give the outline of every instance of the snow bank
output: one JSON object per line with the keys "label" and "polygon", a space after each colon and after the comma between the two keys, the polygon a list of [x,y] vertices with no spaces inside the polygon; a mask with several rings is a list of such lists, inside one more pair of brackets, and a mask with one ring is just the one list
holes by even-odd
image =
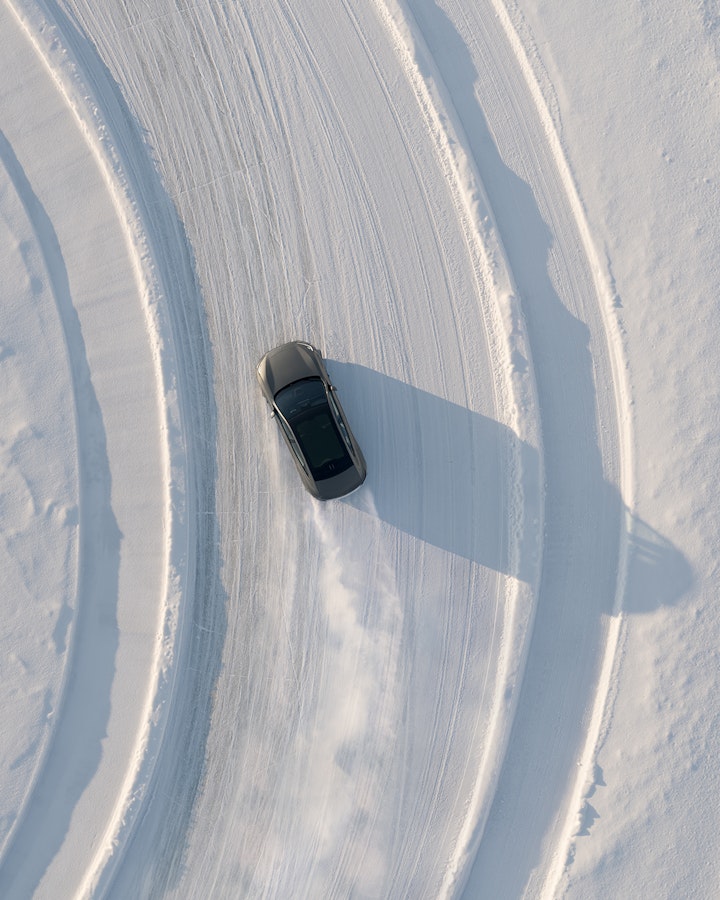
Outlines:
{"label": "snow bank", "polygon": [[[2,7],[5,44],[3,85],[10,86],[2,112],[3,158],[30,220],[36,242],[25,242],[29,266],[38,252],[45,267],[30,283],[35,301],[53,302],[62,325],[64,346],[57,341],[43,362],[48,384],[35,394],[35,404],[56,404],[72,388],[77,451],[68,447],[60,402],[57,417],[48,416],[41,422],[51,456],[46,472],[58,501],[73,487],[73,475],[52,474],[57,453],[66,447],[65,466],[76,455],[78,500],[61,519],[77,526],[68,539],[56,536],[54,552],[73,557],[77,545],[77,577],[68,565],[65,588],[54,595],[55,654],[46,668],[45,709],[36,711],[36,739],[25,749],[23,771],[34,770],[32,789],[7,813],[14,821],[4,852],[0,883],[5,894],[38,892],[50,896],[89,891],[130,823],[150,774],[159,737],[177,634],[177,616],[189,565],[185,494],[185,454],[175,382],[173,346],[167,318],[160,308],[165,299],[121,165],[90,89],[58,27],[39,6]],[[46,602],[53,582],[46,568],[26,576],[25,587],[36,602]],[[18,323],[18,344],[33,337],[32,316]],[[14,226],[12,239],[23,241],[23,223]],[[52,734],[42,735],[43,721],[52,716]],[[64,667],[61,696],[57,695],[58,667]],[[37,505],[49,513],[49,502],[38,497]],[[76,595],[62,600],[74,583]],[[18,733],[28,732],[21,716]]]}

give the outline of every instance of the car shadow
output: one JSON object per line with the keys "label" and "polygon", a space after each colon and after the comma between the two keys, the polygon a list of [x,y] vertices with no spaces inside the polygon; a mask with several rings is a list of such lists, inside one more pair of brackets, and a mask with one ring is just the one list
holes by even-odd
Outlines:
{"label": "car shadow", "polygon": [[[511,429],[483,415],[361,365],[329,360],[328,368],[368,465],[367,490],[353,493],[344,501],[427,543],[528,583],[539,577],[536,542],[522,541],[517,559],[512,564],[507,507],[506,467],[514,450],[519,451],[525,518],[539,518],[539,452],[520,439]],[[677,602],[692,584],[692,568],[681,552],[649,524],[627,510],[616,488],[605,481],[589,489],[585,502],[597,540],[615,543],[618,566],[621,538],[628,540],[623,612],[642,613]],[[603,588],[606,599],[599,607],[609,616],[614,610],[617,571],[608,571]],[[558,566],[555,543],[562,551],[564,544],[545,534],[545,562],[552,570]],[[594,556],[605,559],[611,551],[596,544]]]}
{"label": "car shadow", "polygon": [[535,541],[529,541],[517,558],[511,559],[507,517],[506,470],[514,452],[519,451],[523,477],[538,490],[538,453],[507,427],[488,417],[360,365],[329,361],[329,368],[352,427],[359,440],[368,465],[367,490],[350,495],[346,502],[377,516],[393,526],[432,545],[502,573],[511,574],[526,582],[534,578],[537,564]]}

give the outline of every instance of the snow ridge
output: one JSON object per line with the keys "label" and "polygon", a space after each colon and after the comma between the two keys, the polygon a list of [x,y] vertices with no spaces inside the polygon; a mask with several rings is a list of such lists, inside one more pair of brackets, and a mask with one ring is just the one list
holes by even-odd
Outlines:
{"label": "snow ridge", "polygon": [[607,267],[601,264],[597,249],[557,125],[559,114],[554,107],[555,120],[550,111],[535,67],[539,65],[539,54],[532,54],[532,44],[528,29],[524,28],[524,41],[520,38],[518,28],[511,17],[510,8],[521,27],[523,19],[515,3],[491,0],[533,99],[575,219],[594,280],[605,330],[613,378],[612,384],[619,441],[619,489],[626,512],[620,534],[617,582],[610,623],[584,747],[578,764],[575,785],[562,837],[553,854],[553,865],[549,867],[541,894],[549,900],[555,897],[572,853],[573,840],[577,834],[587,791],[595,784],[596,754],[611,715],[613,681],[622,653],[623,620],[622,615],[627,579],[629,549],[633,538],[635,499],[635,456],[632,414],[633,396],[624,337],[624,328]]}
{"label": "snow ridge", "polygon": [[[526,580],[508,579],[504,601],[509,613],[507,633],[500,652],[498,687],[487,750],[480,764],[472,797],[468,798],[466,818],[452,860],[447,866],[442,887],[443,897],[456,891],[478,847],[508,741],[534,617],[542,561],[543,507],[543,461],[540,422],[530,345],[517,292],[488,199],[452,99],[409,7],[403,0],[378,0],[377,8],[391,35],[404,71],[413,88],[455,202],[458,215],[475,268],[478,293],[484,300],[482,311],[491,355],[495,360],[495,410],[516,436],[506,478],[514,491],[508,505],[510,572],[519,572],[521,561],[530,568]],[[523,453],[523,446],[538,448],[536,458]],[[487,296],[486,284],[494,285],[493,296]]]}
{"label": "snow ridge", "polygon": [[[192,522],[193,486],[188,477],[191,460],[184,430],[181,393],[167,288],[149,237],[137,188],[131,183],[119,136],[127,123],[108,120],[102,110],[101,83],[79,63],[73,48],[72,33],[60,27],[50,4],[6,1],[71,113],[109,196],[129,264],[142,319],[136,320],[148,345],[152,371],[151,382],[127,384],[128,393],[157,424],[158,434],[145,433],[142,438],[157,451],[159,469],[144,503],[148,520],[134,519],[161,539],[157,557],[148,543],[149,559],[143,563],[156,573],[144,582],[135,562],[139,580],[120,564],[116,615],[121,623],[129,616],[138,632],[134,650],[129,644],[123,655],[122,626],[112,685],[113,696],[119,680],[126,679],[132,670],[124,668],[127,664],[147,666],[147,677],[138,686],[145,699],[131,713],[128,727],[140,716],[119,791],[98,807],[93,806],[95,841],[80,850],[74,843],[72,823],[45,879],[59,878],[63,884],[63,870],[83,877],[76,890],[82,896],[93,893],[109,871],[108,863],[128,836],[147,790],[162,740],[182,636],[182,610],[194,569]],[[77,684],[77,646],[72,647],[66,669],[66,685],[44,766],[53,763],[53,741],[57,742],[61,724],[78,703],[87,703],[88,684]],[[93,382],[106,378],[97,361],[97,333],[90,325],[89,314],[78,308],[90,359]],[[143,460],[143,442],[138,435],[131,445],[138,458],[134,469],[139,482],[150,471]],[[116,471],[114,450],[110,451],[110,478],[124,488],[123,474]],[[25,813],[15,827],[31,828],[31,804],[26,804]],[[85,568],[100,562],[80,554],[80,581]],[[108,419],[108,444],[122,439]],[[118,530],[118,553],[123,553],[129,537]],[[145,597],[145,584],[157,584],[158,594]],[[83,635],[85,657],[94,638]],[[116,306],[128,323],[133,312]],[[93,663],[87,659],[83,669],[86,677]],[[112,717],[108,723],[108,740],[112,740]],[[79,852],[85,855],[81,863],[72,857]],[[98,416],[103,416],[102,389]],[[10,845],[9,861],[17,868]],[[82,603],[76,614],[84,621]],[[120,707],[110,715],[125,715]],[[83,475],[92,485],[92,472]],[[84,514],[81,508],[81,544]],[[120,331],[118,347],[124,346]],[[151,371],[137,367],[146,376]],[[151,518],[157,509],[160,519]]]}

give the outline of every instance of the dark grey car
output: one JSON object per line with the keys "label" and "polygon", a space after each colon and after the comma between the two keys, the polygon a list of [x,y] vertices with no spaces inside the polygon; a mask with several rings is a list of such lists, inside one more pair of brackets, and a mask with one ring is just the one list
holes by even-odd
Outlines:
{"label": "dark grey car", "polygon": [[282,434],[291,451],[304,485],[311,494],[321,500],[333,499],[350,493],[364,482],[366,474],[365,460],[351,430],[337,396],[336,388],[331,383],[320,351],[307,342],[295,341],[280,346],[264,355],[257,368],[257,376],[265,398],[278,422]]}

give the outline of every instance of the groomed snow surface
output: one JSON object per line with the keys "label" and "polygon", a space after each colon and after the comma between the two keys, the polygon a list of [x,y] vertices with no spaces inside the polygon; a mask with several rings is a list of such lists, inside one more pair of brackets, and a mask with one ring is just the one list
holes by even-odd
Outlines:
{"label": "groomed snow surface", "polygon": [[[720,136],[720,18],[710,2],[681,7],[666,0],[377,0],[163,3],[158,0],[0,0],[1,536],[0,897],[536,898],[715,897],[720,892],[718,523],[719,250],[717,152]],[[255,384],[254,367],[266,349],[297,337],[321,347],[368,462],[367,483],[346,500],[322,504],[305,494]]]}

